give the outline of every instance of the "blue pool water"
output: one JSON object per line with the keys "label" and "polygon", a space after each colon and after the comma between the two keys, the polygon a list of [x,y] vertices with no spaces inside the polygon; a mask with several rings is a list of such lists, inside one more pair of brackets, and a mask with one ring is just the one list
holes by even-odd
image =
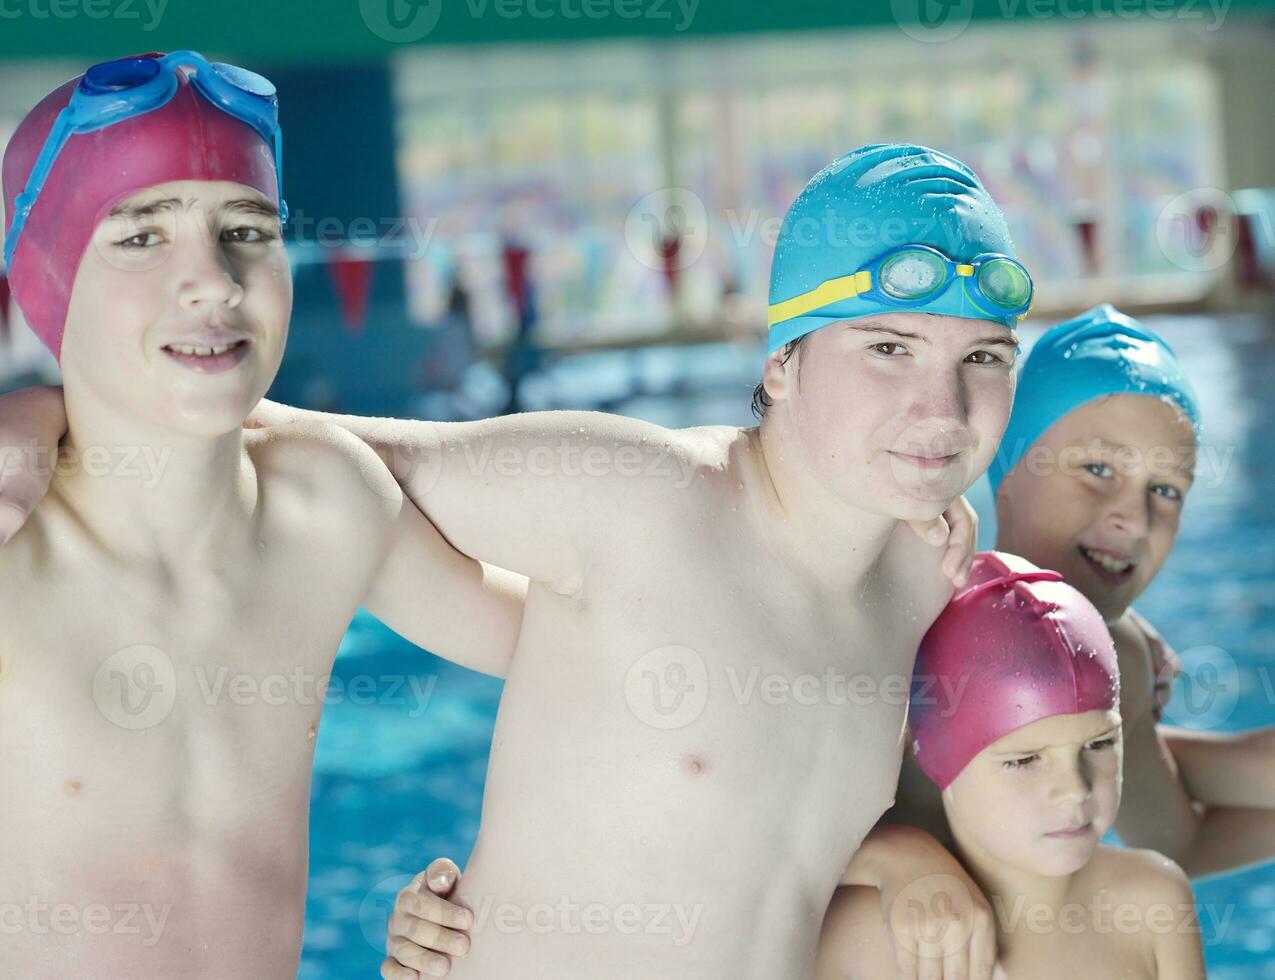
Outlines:
{"label": "blue pool water", "polygon": [[[362,613],[344,638],[319,738],[312,797],[311,869],[301,978],[374,977],[383,953],[384,923],[394,892],[434,856],[450,855],[463,865],[477,834],[482,785],[501,682],[457,668],[413,647]],[[1181,713],[1173,720],[1227,731],[1275,722],[1275,493],[1275,383],[1275,333],[1253,318],[1176,317],[1150,320],[1173,343],[1197,389],[1204,413],[1205,451],[1174,554],[1139,606],[1190,664],[1206,659],[1236,679],[1207,712]],[[762,355],[758,348],[704,347],[583,356],[552,369],[537,391],[545,407],[604,407],[668,424],[749,423],[748,401]],[[1210,976],[1223,980],[1275,978],[1275,869],[1269,865],[1196,884]],[[995,536],[986,486],[979,484],[970,495],[983,518],[981,544],[988,547]],[[423,601],[429,601],[429,583],[421,583]],[[1039,332],[1026,330],[1025,344]]]}

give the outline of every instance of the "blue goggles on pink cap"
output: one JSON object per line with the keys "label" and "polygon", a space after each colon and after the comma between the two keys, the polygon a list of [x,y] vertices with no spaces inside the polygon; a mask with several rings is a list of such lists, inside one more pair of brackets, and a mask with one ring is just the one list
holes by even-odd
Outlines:
{"label": "blue goggles on pink cap", "polygon": [[177,69],[183,68],[195,89],[211,104],[255,129],[272,148],[278,181],[280,220],[286,222],[287,210],[282,191],[282,138],[278,118],[278,101],[275,86],[261,75],[233,65],[210,62],[197,52],[182,49],[165,55],[148,55],[119,59],[92,66],[84,74],[65,108],[61,111],[33,167],[25,188],[15,201],[15,213],[4,243],[4,261],[9,268],[22,231],[58,156],[71,136],[95,131],[158,108],[168,103],[178,91]]}

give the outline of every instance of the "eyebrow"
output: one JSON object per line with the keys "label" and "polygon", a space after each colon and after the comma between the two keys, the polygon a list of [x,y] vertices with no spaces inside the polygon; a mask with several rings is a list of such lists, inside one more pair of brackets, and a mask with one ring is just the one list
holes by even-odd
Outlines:
{"label": "eyebrow", "polygon": [[[115,206],[108,214],[108,218],[121,218],[136,221],[152,218],[159,214],[181,210],[190,210],[196,203],[195,198],[166,198],[157,200],[131,204],[122,203]],[[277,219],[279,215],[278,208],[272,203],[264,199],[241,198],[224,202],[218,206],[218,210],[250,213]]]}
{"label": "eyebrow", "polygon": [[[867,333],[884,333],[906,339],[914,339],[926,343],[930,342],[927,338],[917,333],[900,330],[869,318],[860,320],[850,321],[845,324],[846,329]],[[985,337],[971,342],[971,346],[1011,347],[1016,349],[1019,345],[1019,339],[1015,333],[1011,333]]]}
{"label": "eyebrow", "polygon": [[[1013,757],[1037,754],[1044,749],[1051,746],[1042,746],[1038,748],[1010,749],[994,751],[993,755]],[[1118,734],[1122,728],[1122,722],[1084,740],[1085,743],[1104,739]]]}

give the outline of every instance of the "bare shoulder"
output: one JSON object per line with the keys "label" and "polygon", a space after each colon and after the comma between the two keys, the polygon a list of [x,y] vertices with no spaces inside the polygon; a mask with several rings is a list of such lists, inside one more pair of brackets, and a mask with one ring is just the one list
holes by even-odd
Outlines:
{"label": "bare shoulder", "polygon": [[338,426],[318,420],[245,431],[245,448],[255,468],[263,501],[285,517],[297,516],[313,527],[322,522],[331,531],[389,529],[402,506],[403,493],[377,453],[354,435]]}
{"label": "bare shoulder", "polygon": [[896,980],[897,970],[893,945],[882,916],[880,890],[864,886],[845,886],[837,889],[825,915],[817,951],[815,980]]}
{"label": "bare shoulder", "polygon": [[1086,869],[1086,889],[1101,890],[1121,901],[1132,903],[1145,910],[1150,904],[1193,902],[1193,893],[1189,878],[1176,862],[1156,851],[1147,849],[1099,845]]}
{"label": "bare shoulder", "polygon": [[1146,849],[1117,848],[1101,846],[1085,870],[1098,872],[1097,878],[1085,886],[1085,893],[1105,897],[1104,908],[1109,910],[1110,922],[1103,924],[1140,942],[1144,954],[1154,965],[1154,975],[1161,980],[1204,980],[1205,969],[1201,936],[1194,896],[1189,878],[1175,862],[1157,852]]}
{"label": "bare shoulder", "polygon": [[1149,640],[1139,621],[1130,610],[1109,626],[1116,650],[1120,676],[1121,714],[1126,722],[1142,718],[1151,712],[1155,677]]}

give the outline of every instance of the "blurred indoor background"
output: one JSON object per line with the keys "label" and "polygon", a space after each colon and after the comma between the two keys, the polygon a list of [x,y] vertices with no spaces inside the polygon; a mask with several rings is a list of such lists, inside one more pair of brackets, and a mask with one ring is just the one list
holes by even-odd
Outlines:
{"label": "blurred indoor background", "polygon": [[[671,425],[750,422],[750,391],[760,375],[770,255],[780,218],[811,174],[860,143],[912,140],[948,151],[976,169],[1003,210],[1040,292],[1024,337],[1100,301],[1146,317],[1177,346],[1204,402],[1206,440],[1234,462],[1193,491],[1178,549],[1140,607],[1180,651],[1222,650],[1238,684],[1231,711],[1176,720],[1221,729],[1275,722],[1275,691],[1266,672],[1275,635],[1275,509],[1264,489],[1275,476],[1272,309],[1275,280],[1275,2],[1198,0],[919,0],[831,5],[811,0],[320,0],[264,3],[142,0],[0,0],[0,146],[39,97],[95,60],[184,46],[265,73],[279,86],[296,302],[287,354],[271,397],[311,408],[439,419],[477,418],[508,411],[574,407],[623,412]],[[331,699],[320,738],[314,793],[311,889],[302,977],[375,975],[387,903],[397,885],[441,852],[463,861],[472,845],[499,683],[434,660],[361,613],[346,637],[335,680],[374,677],[383,697]],[[1275,978],[1275,878],[1266,867],[1200,884],[1198,897],[1227,921],[1204,933],[1213,977]],[[0,389],[57,380],[56,365],[25,327],[0,273]],[[388,678],[411,675],[431,680],[424,704],[390,696]],[[975,488],[986,544],[994,529],[985,488]]]}

